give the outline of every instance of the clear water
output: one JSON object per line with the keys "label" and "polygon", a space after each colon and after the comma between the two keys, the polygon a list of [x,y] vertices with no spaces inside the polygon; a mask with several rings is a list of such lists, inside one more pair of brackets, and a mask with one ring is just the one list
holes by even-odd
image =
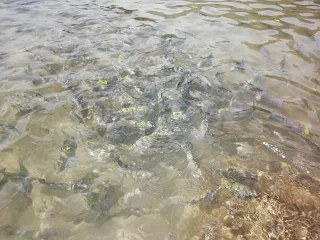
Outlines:
{"label": "clear water", "polygon": [[319,91],[320,73],[320,1],[155,1],[86,1],[24,1],[2,0],[0,4],[0,210],[0,239],[91,239],[161,240],[188,239],[320,239],[320,163]]}

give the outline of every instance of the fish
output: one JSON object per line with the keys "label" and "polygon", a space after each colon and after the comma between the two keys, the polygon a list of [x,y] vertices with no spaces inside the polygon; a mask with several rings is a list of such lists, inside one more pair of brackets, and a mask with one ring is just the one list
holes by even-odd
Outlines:
{"label": "fish", "polygon": [[233,68],[232,66],[232,71],[239,70],[237,71],[244,72],[246,70],[245,67],[245,61],[243,60],[239,61],[234,61]]}
{"label": "fish", "polygon": [[6,175],[6,168],[4,168],[0,170],[0,191],[4,185],[8,182],[8,179]]}
{"label": "fish", "polygon": [[283,57],[280,63],[280,67],[283,72],[287,64],[286,63],[286,56],[283,56]]}
{"label": "fish", "polygon": [[56,167],[56,173],[60,173],[62,171],[66,168],[70,168],[74,167],[77,161],[75,154],[77,147],[77,145],[74,138],[70,138],[70,139],[65,140],[61,148],[60,157],[56,163],[55,169]]}
{"label": "fish", "polygon": [[213,54],[209,54],[209,55],[200,61],[197,65],[198,68],[202,70],[209,70],[212,66],[213,68],[213,61],[212,63],[213,58]]}

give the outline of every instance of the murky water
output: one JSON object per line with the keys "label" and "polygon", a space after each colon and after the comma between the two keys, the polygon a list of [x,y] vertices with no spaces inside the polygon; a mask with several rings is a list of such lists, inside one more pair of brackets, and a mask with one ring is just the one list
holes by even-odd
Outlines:
{"label": "murky water", "polygon": [[87,239],[164,240],[187,239],[320,239],[320,138],[320,91],[320,1],[253,1],[145,1],[104,1],[100,0],[62,1],[24,1],[2,0],[0,4],[0,170],[0,239]]}

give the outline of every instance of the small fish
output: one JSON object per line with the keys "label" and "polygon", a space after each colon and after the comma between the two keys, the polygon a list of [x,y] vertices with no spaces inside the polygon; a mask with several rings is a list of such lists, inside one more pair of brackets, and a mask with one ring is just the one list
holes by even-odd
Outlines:
{"label": "small fish", "polygon": [[296,42],[295,46],[294,44],[295,49],[298,53],[304,57],[308,57],[310,56],[309,53],[304,44],[297,42]]}
{"label": "small fish", "polygon": [[307,126],[304,130],[304,134],[308,136],[312,135],[311,134],[311,132],[309,128]]}
{"label": "small fish", "polygon": [[210,54],[198,63],[197,67],[201,69],[207,69],[213,66],[212,59],[213,61],[213,56],[214,55]]}
{"label": "small fish", "polygon": [[269,60],[273,60],[273,56],[269,50],[264,46],[260,49],[260,51],[265,58]]}
{"label": "small fish", "polygon": [[18,129],[13,125],[0,124],[0,145],[4,144],[6,141],[11,139],[12,138],[20,136],[20,133]]}
{"label": "small fish", "polygon": [[180,88],[182,84],[183,82],[184,84],[185,78],[180,78],[177,84],[176,85],[176,89]]}
{"label": "small fish", "polygon": [[173,235],[174,234],[170,233],[166,235],[164,239],[165,240],[171,240],[173,236]]}
{"label": "small fish", "polygon": [[302,98],[301,99],[302,103],[303,101],[304,107],[308,108],[308,110],[313,111],[314,111],[313,107],[311,105],[306,99]]}
{"label": "small fish", "polygon": [[283,57],[280,63],[281,70],[284,71],[284,69],[286,65],[286,56],[283,56]]}
{"label": "small fish", "polygon": [[58,234],[58,231],[54,229],[46,229],[30,230],[16,229],[11,226],[7,225],[5,225],[0,227],[0,232],[2,232],[7,236],[11,236],[8,238],[12,238],[12,236],[16,236],[19,239],[49,239],[49,237],[52,237]]}
{"label": "small fish", "polygon": [[3,186],[8,182],[8,179],[6,175],[6,168],[5,168],[1,170],[0,171],[0,191],[2,187]]}
{"label": "small fish", "polygon": [[234,64],[232,68],[233,72],[235,70],[241,71],[241,72],[245,71],[245,64],[244,60],[240,60],[242,61],[234,61]]}
{"label": "small fish", "polygon": [[75,154],[76,148],[77,150],[77,145],[73,137],[69,139],[64,141],[63,145],[61,148],[60,158],[59,159],[56,164],[56,173],[58,173],[62,171],[66,168],[71,168],[75,166],[77,160]]}
{"label": "small fish", "polygon": [[28,65],[24,70],[25,74],[30,75],[32,74],[32,69],[29,64]]}
{"label": "small fish", "polygon": [[279,156],[283,158],[285,158],[286,157],[283,151],[276,146],[267,142],[263,142],[263,145],[270,149],[270,150]]}
{"label": "small fish", "polygon": [[223,72],[217,72],[215,75],[215,77],[220,77],[225,75],[225,73]]}

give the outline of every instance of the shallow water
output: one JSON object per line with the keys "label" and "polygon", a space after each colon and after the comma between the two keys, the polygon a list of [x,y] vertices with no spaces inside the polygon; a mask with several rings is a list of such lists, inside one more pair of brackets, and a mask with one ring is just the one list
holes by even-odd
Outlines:
{"label": "shallow water", "polygon": [[3,0],[0,4],[0,190],[0,239],[140,239],[165,240],[186,239],[320,239],[320,157],[320,114],[320,36],[319,1],[123,1],[19,1]]}

